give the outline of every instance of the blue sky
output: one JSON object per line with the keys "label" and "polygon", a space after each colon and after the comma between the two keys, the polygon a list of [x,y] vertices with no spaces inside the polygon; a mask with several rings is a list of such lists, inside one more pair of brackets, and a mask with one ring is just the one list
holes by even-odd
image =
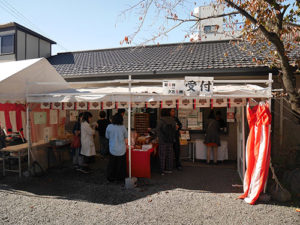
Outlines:
{"label": "blue sky", "polygon": [[[0,24],[6,23],[14,21],[31,29],[57,42],[59,44],[53,47],[53,53],[69,51],[121,47],[120,42],[127,35],[131,34],[136,30],[140,14],[135,12],[119,17],[120,13],[134,3],[139,0],[51,0],[0,0]],[[157,17],[153,12],[149,12],[147,23],[145,27],[138,35],[132,45],[138,45],[151,38],[156,31],[157,26],[152,23],[158,25],[165,21],[161,17]],[[184,37],[192,24],[186,23],[169,33],[168,36],[158,40],[160,44],[167,43],[181,42],[185,40]],[[193,0],[186,0],[184,7],[178,7],[178,14],[180,18],[186,18],[195,6]],[[203,5],[207,5],[210,1],[198,1]],[[167,22],[170,27],[174,24],[171,20]],[[152,41],[147,44],[154,44]],[[289,0],[289,2],[294,2],[294,0]]]}
{"label": "blue sky", "polygon": [[[125,36],[134,32],[137,26],[139,16],[135,12],[125,16],[119,17],[120,13],[129,6],[131,2],[137,2],[128,0],[76,0],[53,0],[49,1],[39,0],[0,0],[0,24],[14,21],[48,37],[59,44],[53,47],[53,53],[67,51],[121,47],[120,42]],[[184,40],[185,31],[187,26],[183,26],[169,34],[169,36],[158,42],[162,43],[172,43]],[[154,31],[152,27],[146,26],[142,33],[141,31],[133,44],[140,44],[145,40],[150,38]],[[16,14],[7,9],[7,6],[12,6],[26,18]],[[186,9],[188,16],[191,9]]]}

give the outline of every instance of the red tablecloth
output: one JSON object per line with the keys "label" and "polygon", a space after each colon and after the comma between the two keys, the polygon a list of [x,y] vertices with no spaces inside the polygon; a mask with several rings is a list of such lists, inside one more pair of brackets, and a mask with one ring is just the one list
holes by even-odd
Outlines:
{"label": "red tablecloth", "polygon": [[[151,174],[150,157],[152,152],[154,151],[155,147],[154,147],[146,151],[136,150],[135,151],[132,147],[131,154],[131,175],[134,177],[151,178]],[[127,148],[127,155],[126,153],[127,163],[127,173],[129,173],[128,164],[129,166],[129,159],[128,161],[129,152]]]}

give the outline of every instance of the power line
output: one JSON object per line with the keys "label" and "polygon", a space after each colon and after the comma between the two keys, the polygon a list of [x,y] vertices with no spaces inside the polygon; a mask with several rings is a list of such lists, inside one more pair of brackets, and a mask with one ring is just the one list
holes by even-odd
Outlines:
{"label": "power line", "polygon": [[[19,20],[25,23],[36,30],[37,30],[41,33],[46,35],[44,36],[49,36],[47,33],[42,30],[29,19],[25,16],[12,5],[8,2],[5,0],[0,0],[0,7],[11,15],[18,20]],[[65,51],[69,51],[68,49],[61,45],[62,44],[57,43],[57,46],[64,50]]]}

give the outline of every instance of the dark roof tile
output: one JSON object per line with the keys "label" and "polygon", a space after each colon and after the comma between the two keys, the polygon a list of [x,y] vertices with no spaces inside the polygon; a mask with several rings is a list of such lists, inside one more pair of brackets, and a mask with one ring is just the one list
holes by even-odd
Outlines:
{"label": "dark roof tile", "polygon": [[[127,75],[130,73],[136,73],[155,72],[156,74],[167,73],[171,74],[186,71],[196,71],[207,70],[212,71],[215,69],[250,68],[254,70],[267,67],[264,65],[258,65],[252,61],[252,55],[247,51],[242,50],[241,45],[231,43],[230,41],[216,41],[214,42],[190,43],[169,44],[156,46],[158,45],[142,47],[132,47],[111,49],[95,50],[75,52],[60,53],[49,58],[49,61],[64,78],[88,77],[89,75],[98,76],[108,74],[112,75],[117,74]],[[290,55],[299,57],[300,47]],[[258,57],[263,57],[263,54],[257,54]],[[247,49],[253,48],[248,45]],[[253,53],[256,50],[252,49]]]}

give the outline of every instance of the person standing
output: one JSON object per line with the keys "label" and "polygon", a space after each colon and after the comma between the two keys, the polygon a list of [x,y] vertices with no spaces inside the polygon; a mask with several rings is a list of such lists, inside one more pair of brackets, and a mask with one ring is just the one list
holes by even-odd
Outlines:
{"label": "person standing", "polygon": [[157,133],[159,141],[159,151],[160,165],[161,175],[163,175],[166,173],[172,173],[173,165],[173,146],[175,139],[176,128],[176,124],[174,120],[170,115],[170,109],[162,109],[161,112],[161,118],[158,122],[155,132]]}
{"label": "person standing", "polygon": [[208,121],[206,129],[206,133],[204,143],[207,147],[207,164],[211,163],[210,162],[210,156],[211,150],[213,150],[214,158],[214,163],[217,164],[217,159],[218,153],[217,155],[218,146],[220,146],[220,133],[219,135],[220,126],[219,122],[215,119],[215,116],[213,111],[211,111],[208,118]]}
{"label": "person standing", "polygon": [[[80,136],[81,130],[81,122],[83,114],[84,113],[80,113],[78,117],[78,119],[74,125],[72,132],[74,136],[74,139],[71,145],[72,148],[73,166],[76,170],[77,169],[81,166],[82,162],[82,159],[80,159],[80,155],[81,143],[80,138],[81,140],[81,134]],[[76,143],[74,143],[74,142],[76,138]]]}
{"label": "person standing", "polygon": [[171,117],[174,118],[176,125],[175,140],[173,146],[173,148],[175,156],[175,165],[178,170],[182,170],[182,167],[180,159],[180,131],[182,127],[182,125],[178,118],[175,115],[175,109],[171,109],[170,114]]}
{"label": "person standing", "polygon": [[[94,137],[95,131],[90,125],[92,114],[89,112],[84,112],[83,114],[81,126],[81,155],[83,155],[84,159],[84,160],[86,164],[89,162],[90,157],[95,156],[96,154],[94,141]],[[90,170],[90,169],[87,164],[86,167],[82,169],[86,171],[85,172]]]}
{"label": "person standing", "polygon": [[101,155],[105,156],[106,155],[109,153],[109,145],[108,140],[105,136],[106,131],[107,127],[110,123],[110,122],[107,118],[106,120],[106,115],[105,111],[101,111],[99,115],[100,116],[100,120],[97,121],[97,129],[99,134],[100,150]]}
{"label": "person standing", "polygon": [[108,166],[107,167],[107,177],[108,181],[112,182],[115,181],[124,181],[124,180],[126,176],[126,147],[128,139],[128,136],[127,131],[124,125],[123,124],[123,119],[122,114],[118,113],[113,116],[112,120],[112,124],[109,124],[106,130],[106,134],[105,135],[106,137],[109,141],[109,153],[110,153]]}

